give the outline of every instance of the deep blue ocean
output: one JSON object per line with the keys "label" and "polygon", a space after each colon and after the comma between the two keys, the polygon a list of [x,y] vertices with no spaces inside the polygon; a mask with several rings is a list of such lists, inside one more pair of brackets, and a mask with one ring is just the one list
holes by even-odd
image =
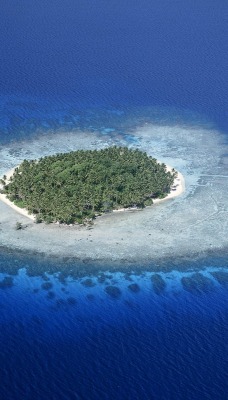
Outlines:
{"label": "deep blue ocean", "polygon": [[[140,272],[117,270],[113,273],[110,261],[102,273],[97,265],[95,274],[73,276],[74,265],[70,266],[68,272],[56,261],[19,254],[0,249],[0,400],[120,399],[185,400],[228,400],[228,284],[227,257],[224,253],[219,260],[209,256],[200,261],[189,262],[188,271],[153,272],[142,268]],[[228,3],[224,0],[139,0],[63,0],[9,0],[1,3],[0,24],[0,145],[50,132],[84,130],[104,131],[107,135],[134,126],[141,121],[152,121],[156,123],[197,122],[214,127],[223,133],[228,134]]]}

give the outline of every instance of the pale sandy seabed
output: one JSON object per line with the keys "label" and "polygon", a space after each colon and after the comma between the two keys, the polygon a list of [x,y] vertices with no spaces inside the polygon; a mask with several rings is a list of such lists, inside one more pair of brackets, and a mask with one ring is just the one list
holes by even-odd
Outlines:
{"label": "pale sandy seabed", "polygon": [[[40,135],[35,139],[24,142],[16,142],[0,147],[0,172],[1,176],[25,159],[35,159],[45,155],[80,149],[88,149],[101,148],[111,145],[125,145],[145,151],[162,162],[172,166],[183,174],[185,181],[185,191],[178,197],[156,204],[141,211],[137,211],[107,214],[97,218],[93,227],[89,229],[84,227],[36,224],[25,216],[19,214],[5,203],[0,202],[0,247],[25,251],[29,253],[42,253],[49,257],[99,261],[124,265],[144,263],[156,265],[163,259],[188,259],[195,256],[203,257],[212,252],[224,253],[228,247],[228,199],[227,195],[228,179],[228,169],[227,144],[225,138],[221,133],[211,129],[198,126],[162,126],[144,125],[129,133],[134,140],[129,142],[124,136],[117,135],[112,137],[88,132],[57,133],[48,135]],[[16,222],[20,222],[27,227],[22,230],[15,230]]]}

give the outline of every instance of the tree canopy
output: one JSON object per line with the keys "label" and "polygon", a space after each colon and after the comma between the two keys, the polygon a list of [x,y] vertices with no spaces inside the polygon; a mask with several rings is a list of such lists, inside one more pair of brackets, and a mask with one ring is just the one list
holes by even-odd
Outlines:
{"label": "tree canopy", "polygon": [[159,164],[156,159],[143,152],[122,147],[115,146],[99,150],[81,150],[58,154],[30,161],[26,160],[16,169],[8,184],[3,185],[5,192],[10,200],[20,207],[25,208],[32,214],[36,215],[37,222],[57,222],[69,224],[74,223],[83,223],[92,219],[99,214],[121,208],[134,207],[142,208],[153,203],[153,199],[165,197],[168,193],[176,175],[176,171],[167,172],[165,164]]}

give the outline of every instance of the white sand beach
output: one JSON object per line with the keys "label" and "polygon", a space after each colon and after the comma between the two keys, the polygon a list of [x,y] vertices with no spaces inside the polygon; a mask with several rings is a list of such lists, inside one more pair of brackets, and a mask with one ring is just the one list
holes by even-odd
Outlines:
{"label": "white sand beach", "polygon": [[[14,210],[21,215],[22,215],[32,220],[33,221],[35,221],[35,216],[28,213],[28,211],[17,206],[12,202],[9,200],[5,194],[0,193],[0,201],[2,201],[3,202]],[[6,171],[4,175],[6,175],[6,183],[9,183],[10,177],[14,175],[13,174],[15,170],[16,167],[8,171]],[[3,189],[3,185],[1,183],[0,186],[0,190]]]}
{"label": "white sand beach", "polygon": [[[178,170],[177,173],[177,177],[176,177],[172,186],[170,192],[165,198],[161,199],[157,199],[153,200],[153,204],[157,204],[166,200],[172,199],[176,197],[181,195],[185,190],[185,182],[184,177]],[[166,169],[171,172],[173,168],[169,165],[166,164]]]}

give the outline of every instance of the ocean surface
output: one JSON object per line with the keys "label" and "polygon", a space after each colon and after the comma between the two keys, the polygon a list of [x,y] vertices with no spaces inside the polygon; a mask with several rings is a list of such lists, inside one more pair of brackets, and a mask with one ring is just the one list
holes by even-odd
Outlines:
{"label": "ocean surface", "polygon": [[[98,264],[95,273],[86,273],[86,263],[80,274],[74,274],[74,264],[67,269],[55,260],[23,254],[0,248],[0,398],[4,400],[120,399],[185,400],[228,400],[228,252],[222,251],[219,259],[208,252],[203,259],[190,258],[187,268],[169,269],[169,263],[156,271],[149,267],[137,272],[116,267],[113,272],[111,260],[101,272]],[[126,134],[146,123],[162,126],[191,126],[213,130],[224,139],[228,134],[228,51],[227,47],[228,27],[228,1],[197,0],[174,1],[162,0],[99,0],[95,1],[83,0],[39,0],[9,0],[1,5],[0,22],[0,150],[14,142],[20,147],[21,141],[60,133],[95,132],[110,137]]]}

